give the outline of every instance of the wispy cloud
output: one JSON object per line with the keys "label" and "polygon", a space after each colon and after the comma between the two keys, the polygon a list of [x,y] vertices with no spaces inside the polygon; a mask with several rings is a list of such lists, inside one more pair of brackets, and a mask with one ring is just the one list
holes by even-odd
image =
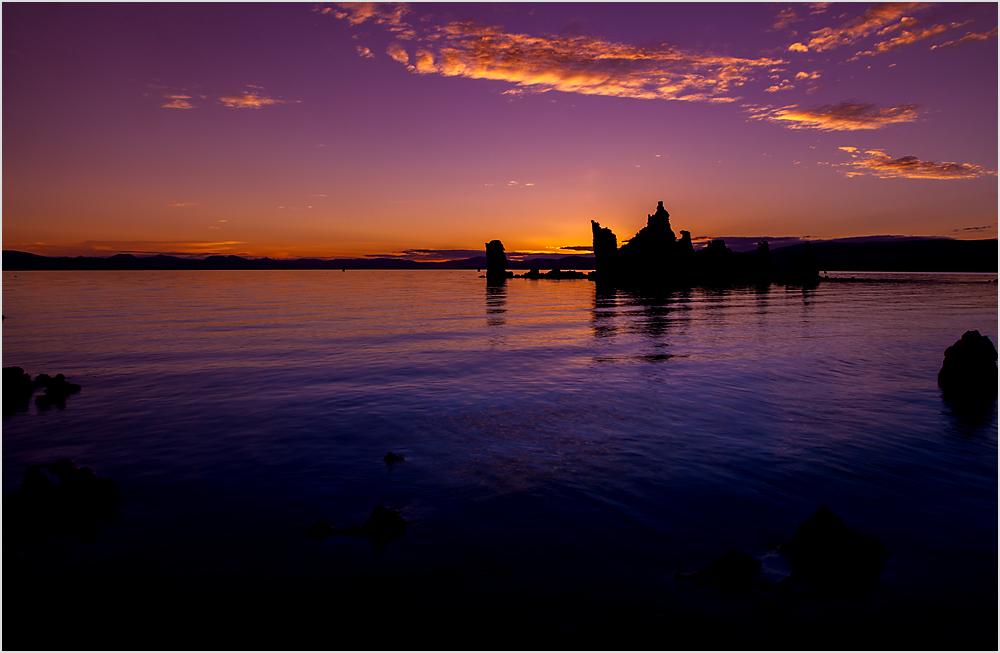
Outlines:
{"label": "wispy cloud", "polygon": [[219,102],[230,108],[260,108],[269,105],[280,104],[284,101],[269,97],[257,92],[242,92],[223,96],[218,98]]}
{"label": "wispy cloud", "polygon": [[[263,87],[247,84],[245,91],[225,92],[192,93],[186,89],[175,89],[161,96],[169,102],[160,106],[163,108],[188,109],[196,109],[198,100],[207,100],[211,97],[215,97],[218,103],[230,108],[260,108],[267,105],[282,104],[287,101],[265,95]],[[149,84],[149,88],[166,89],[162,86]]]}
{"label": "wispy cloud", "polygon": [[225,254],[238,253],[236,246],[244,244],[244,241],[90,241],[69,245],[59,245],[43,243],[18,244],[18,249],[48,256],[91,256],[106,257],[118,254],[132,254],[140,257],[161,254],[183,257],[198,258],[214,254]]}
{"label": "wispy cloud", "polygon": [[879,129],[892,124],[914,122],[918,117],[917,105],[911,104],[880,108],[872,104],[848,101],[835,105],[826,105],[813,109],[804,109],[796,105],[778,108],[766,107],[749,107],[752,118],[770,121],[792,129],[813,129],[823,131],[847,131]]}
{"label": "wispy cloud", "polygon": [[807,19],[798,13],[800,9],[808,9],[810,15],[815,15],[823,13],[829,6],[831,2],[819,2],[808,4],[796,4],[782,8],[775,18],[775,22],[772,26],[771,31],[786,29],[789,25]]}
{"label": "wispy cloud", "polygon": [[485,258],[485,245],[482,250],[464,249],[423,249],[419,248],[402,250],[398,252],[379,254],[369,254],[363,255],[367,258],[388,258],[405,259],[415,261],[437,261],[458,260],[477,257],[481,256]]}
{"label": "wispy cloud", "polygon": [[[877,42],[872,50],[858,52],[856,57],[865,56],[872,56],[897,49],[935,36],[949,30],[959,28],[967,25],[973,21],[967,21],[962,23],[939,24],[926,27],[916,27],[903,31],[900,35],[888,40]],[[916,25],[917,21],[913,19],[904,18],[901,24]]]}
{"label": "wispy cloud", "polygon": [[775,22],[772,26],[772,30],[781,30],[786,28],[791,24],[803,20],[797,14],[794,6],[788,6],[781,9],[775,18]]}
{"label": "wispy cloud", "polygon": [[441,26],[422,26],[419,33],[402,20],[405,10],[396,6],[353,5],[348,7],[325,7],[316,9],[357,25],[370,21],[384,26],[401,39],[416,41],[410,50],[400,42],[389,45],[388,54],[415,73],[505,81],[531,92],[561,91],[586,95],[710,102],[732,102],[740,86],[784,61],[770,58],[752,59],[683,51],[670,45],[634,46],[587,36],[536,36],[506,32],[500,28],[468,21],[454,21]]}
{"label": "wispy cloud", "polygon": [[796,43],[787,48],[792,51],[808,51],[819,52],[854,43],[881,30],[905,17],[907,12],[921,7],[921,3],[884,3],[871,7],[860,16],[845,23],[838,27],[827,27],[811,32],[812,38],[806,43]]}
{"label": "wispy cloud", "polygon": [[182,202],[180,203],[174,203],[166,205],[166,206],[171,207],[182,207],[193,206],[197,204],[193,202]]}
{"label": "wispy cloud", "polygon": [[983,226],[973,227],[969,227],[957,229],[952,230],[952,232],[976,232],[991,231],[995,233],[997,229],[996,223],[992,224]]}
{"label": "wispy cloud", "polygon": [[860,150],[853,147],[846,146],[838,148],[852,156],[852,161],[834,165],[846,168],[842,172],[846,177],[871,176],[886,178],[946,179],[967,179],[988,176],[997,176],[997,172],[988,170],[978,165],[967,163],[961,164],[949,162],[935,163],[931,161],[923,161],[914,156],[910,155],[894,159],[882,150]]}
{"label": "wispy cloud", "polygon": [[161,105],[161,108],[192,109],[197,108],[193,104],[189,102],[190,96],[173,96],[169,95],[165,98],[172,100],[165,104]]}
{"label": "wispy cloud", "polygon": [[956,47],[961,44],[987,40],[988,38],[997,36],[998,32],[997,26],[988,31],[975,33],[972,32],[968,33],[959,39],[937,45],[931,46],[931,50],[938,48],[946,48]]}
{"label": "wispy cloud", "polygon": [[359,25],[365,22],[369,21],[382,26],[398,38],[405,40],[416,38],[416,31],[402,18],[411,11],[405,3],[378,3],[364,2],[362,3],[340,3],[335,6],[326,6],[318,5],[312,10],[321,14],[329,14],[339,19],[345,20],[352,25]]}

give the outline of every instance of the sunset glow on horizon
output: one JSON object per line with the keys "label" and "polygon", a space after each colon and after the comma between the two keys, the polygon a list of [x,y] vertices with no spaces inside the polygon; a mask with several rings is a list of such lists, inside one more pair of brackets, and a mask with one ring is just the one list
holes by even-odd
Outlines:
{"label": "sunset glow on horizon", "polygon": [[997,238],[997,4],[985,4],[350,4],[5,4],[3,8],[3,248],[53,256],[139,254],[343,257],[392,256],[432,261],[481,255],[484,242],[499,238],[510,253],[589,254],[592,219],[629,239],[662,199],[675,230],[688,230],[697,238],[841,238],[887,234],[972,239]]}

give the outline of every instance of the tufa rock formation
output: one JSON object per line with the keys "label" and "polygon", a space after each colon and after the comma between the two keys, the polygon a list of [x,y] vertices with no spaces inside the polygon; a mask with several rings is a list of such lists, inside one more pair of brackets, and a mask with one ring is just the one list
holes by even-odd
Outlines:
{"label": "tufa rock formation", "polygon": [[939,372],[937,380],[946,400],[957,402],[990,402],[996,399],[998,390],[997,361],[998,356],[996,348],[988,336],[980,334],[978,330],[964,332],[961,339],[945,350],[943,366]]}
{"label": "tufa rock formation", "polygon": [[593,246],[597,281],[617,285],[688,286],[698,284],[768,284],[773,280],[799,284],[813,284],[819,281],[818,260],[808,243],[804,243],[803,252],[790,252],[787,265],[781,270],[772,269],[770,249],[766,240],[759,243],[755,252],[735,253],[720,239],[713,240],[705,248],[694,251],[690,231],[680,231],[681,239],[677,240],[669,220],[670,216],[660,200],[655,213],[647,215],[647,225],[623,245],[618,248],[616,234],[592,220]]}
{"label": "tufa rock formation", "polygon": [[508,261],[504,252],[504,248],[500,240],[492,240],[486,244],[487,272],[486,277],[488,283],[492,281],[501,281],[509,277],[507,270]]}

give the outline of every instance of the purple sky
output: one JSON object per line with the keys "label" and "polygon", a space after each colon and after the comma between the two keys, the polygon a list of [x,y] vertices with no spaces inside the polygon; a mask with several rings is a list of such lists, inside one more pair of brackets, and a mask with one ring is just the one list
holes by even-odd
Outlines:
{"label": "purple sky", "polygon": [[569,254],[591,244],[590,219],[630,238],[663,199],[675,231],[687,229],[696,237],[829,239],[884,234],[978,238],[997,237],[997,4],[502,4],[330,5],[298,4],[3,4],[3,14],[3,247],[51,255],[109,255],[120,252],[334,257],[475,250],[496,237],[511,251]]}

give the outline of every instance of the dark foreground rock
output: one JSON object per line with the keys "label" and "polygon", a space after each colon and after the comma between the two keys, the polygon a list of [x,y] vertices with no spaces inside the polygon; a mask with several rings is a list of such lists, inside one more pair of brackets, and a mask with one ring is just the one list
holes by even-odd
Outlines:
{"label": "dark foreground rock", "polygon": [[872,592],[877,585],[879,574],[885,562],[890,555],[877,536],[870,534],[862,535],[858,530],[845,526],[842,517],[836,515],[832,509],[821,505],[815,514],[800,524],[792,539],[779,547],[778,551],[786,556],[794,572],[782,583],[804,582],[820,592],[853,595],[863,595]]}
{"label": "dark foreground rock", "polygon": [[690,581],[700,585],[713,587],[722,591],[733,592],[743,591],[749,588],[763,563],[746,554],[732,549],[727,551],[714,563],[700,570],[689,574],[675,573],[674,578],[679,581]]}
{"label": "dark foreground rock", "polygon": [[[4,497],[4,520],[5,536],[24,543],[35,544],[67,535],[80,534],[87,543],[95,541],[101,526],[108,526],[116,521],[121,503],[121,489],[112,478],[99,478],[90,467],[77,468],[70,459],[62,459],[48,465],[32,465],[24,472],[21,487],[10,492]],[[47,466],[49,474],[59,478],[59,484],[54,483],[44,471]]]}
{"label": "dark foreground rock", "polygon": [[30,398],[36,390],[36,386],[30,376],[20,366],[4,367],[2,373],[2,409],[4,415],[9,415],[22,410],[27,410]]}
{"label": "dark foreground rock", "polygon": [[36,397],[35,402],[42,410],[53,406],[64,408],[67,397],[80,391],[81,385],[69,383],[61,372],[52,378],[47,374],[38,374],[34,380],[19,366],[3,368],[3,414],[8,415],[21,411],[27,410],[31,398],[37,389],[45,389],[44,394]]}
{"label": "dark foreground rock", "polygon": [[983,335],[977,330],[965,332],[961,338],[945,350],[943,364],[938,376],[938,384],[947,400],[958,402],[981,402],[996,400],[998,388],[997,349],[987,335]]}

